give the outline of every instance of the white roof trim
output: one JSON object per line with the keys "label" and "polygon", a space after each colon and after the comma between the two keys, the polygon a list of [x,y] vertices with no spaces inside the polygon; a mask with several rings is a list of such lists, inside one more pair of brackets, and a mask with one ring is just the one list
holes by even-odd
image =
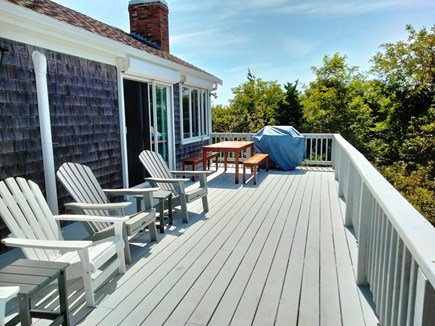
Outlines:
{"label": "white roof trim", "polygon": [[188,75],[186,77],[182,76],[181,81],[183,85],[195,87],[205,89],[212,90],[215,84],[216,83],[210,82],[212,81],[206,80],[201,78]]}
{"label": "white roof trim", "polygon": [[157,80],[167,82],[174,84],[179,82],[180,78],[180,74],[178,71],[170,69],[164,67],[149,63],[139,59],[133,58],[127,58],[126,60],[128,63],[128,69],[124,70],[125,75],[129,76],[144,77],[153,80]]}

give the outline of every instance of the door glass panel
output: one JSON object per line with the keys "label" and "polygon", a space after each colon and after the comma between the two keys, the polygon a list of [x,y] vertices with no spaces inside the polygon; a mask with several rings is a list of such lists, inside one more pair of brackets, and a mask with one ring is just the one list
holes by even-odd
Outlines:
{"label": "door glass panel", "polygon": [[168,131],[168,103],[169,87],[165,86],[157,85],[154,86],[154,93],[152,90],[153,86],[150,84],[150,109],[151,125],[150,132],[151,136],[152,150],[160,154],[165,161],[169,164]]}

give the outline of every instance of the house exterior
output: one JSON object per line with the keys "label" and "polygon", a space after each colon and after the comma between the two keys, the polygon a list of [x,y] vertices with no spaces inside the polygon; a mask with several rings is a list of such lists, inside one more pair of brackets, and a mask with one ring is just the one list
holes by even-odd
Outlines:
{"label": "house exterior", "polygon": [[[41,140],[42,129],[38,105],[38,91],[36,87],[35,64],[31,56],[36,50],[46,58],[46,75],[51,136],[53,141],[47,147],[53,151],[54,171],[64,162],[70,161],[88,165],[93,170],[103,187],[127,187],[142,183],[145,173],[138,159],[138,154],[144,149],[151,149],[160,153],[172,169],[178,168],[182,158],[198,154],[203,144],[208,142],[211,130],[210,95],[222,83],[220,79],[170,54],[169,47],[168,6],[164,0],[130,0],[128,9],[130,17],[131,34],[48,0],[0,0],[0,46],[5,50],[0,69],[0,179],[15,176],[21,176],[36,181],[44,190],[48,174],[54,174],[45,168]],[[57,197],[60,208],[68,195],[58,184],[55,194],[46,194]],[[0,236],[4,237],[6,232],[3,227]]]}

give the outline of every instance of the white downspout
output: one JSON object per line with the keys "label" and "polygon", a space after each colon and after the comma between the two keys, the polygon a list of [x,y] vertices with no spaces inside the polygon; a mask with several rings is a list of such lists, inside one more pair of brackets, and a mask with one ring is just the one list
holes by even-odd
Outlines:
{"label": "white downspout", "polygon": [[36,84],[38,104],[40,129],[41,135],[42,153],[43,159],[44,173],[46,190],[47,202],[53,214],[58,214],[58,208],[56,182],[55,173],[53,147],[52,138],[50,116],[47,81],[47,64],[46,57],[38,51],[34,51],[32,54],[35,70]]}

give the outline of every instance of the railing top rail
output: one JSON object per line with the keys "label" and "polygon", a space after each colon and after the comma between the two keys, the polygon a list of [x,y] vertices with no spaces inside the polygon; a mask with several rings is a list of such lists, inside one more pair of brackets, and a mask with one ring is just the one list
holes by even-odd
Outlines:
{"label": "railing top rail", "polygon": [[344,139],[341,135],[335,134],[334,139],[348,155],[355,168],[370,191],[397,232],[431,284],[435,287],[435,228],[384,178],[364,156]]}
{"label": "railing top rail", "polygon": [[[332,139],[334,136],[334,134],[313,133],[302,133],[302,135],[309,137],[315,137]],[[212,131],[211,136],[223,135],[222,136],[228,135],[226,136],[237,135],[241,135],[252,136],[256,133],[240,133],[236,132],[232,133],[226,132],[213,132]]]}

